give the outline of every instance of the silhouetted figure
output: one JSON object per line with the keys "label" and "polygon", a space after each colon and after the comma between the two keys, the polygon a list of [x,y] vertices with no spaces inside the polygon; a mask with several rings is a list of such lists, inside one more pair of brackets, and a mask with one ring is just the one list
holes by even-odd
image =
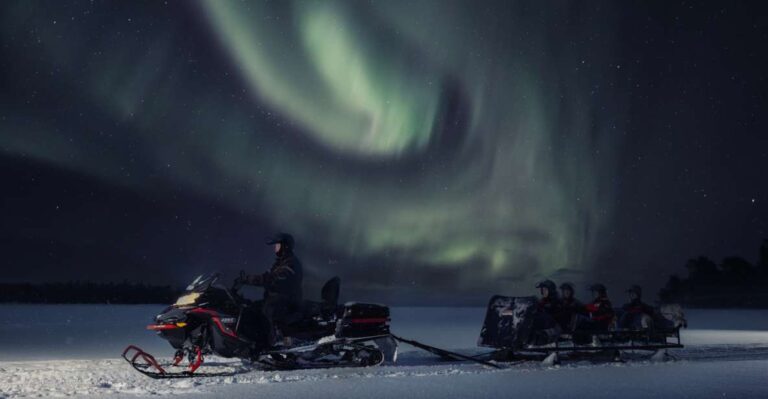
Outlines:
{"label": "silhouetted figure", "polygon": [[261,302],[261,312],[269,326],[270,335],[269,344],[274,345],[278,339],[275,324],[283,321],[290,314],[300,310],[302,298],[302,286],[303,274],[301,262],[293,253],[294,239],[289,233],[279,233],[267,241],[267,245],[274,245],[276,259],[269,270],[261,274],[248,276],[243,283],[264,287],[264,298]]}
{"label": "silhouetted figure", "polygon": [[556,286],[554,282],[550,280],[545,280],[538,283],[536,287],[540,292],[540,298],[538,304],[539,309],[553,317],[557,316],[561,310],[561,305]]}
{"label": "silhouetted figure", "polygon": [[641,287],[637,285],[633,285],[626,291],[629,296],[630,301],[622,306],[622,312],[618,319],[618,327],[622,329],[647,329],[651,328],[655,311],[653,307],[642,302],[642,291]]}
{"label": "silhouetted figure", "polygon": [[587,313],[583,303],[576,299],[574,287],[572,283],[567,282],[560,285],[560,294],[561,312],[558,321],[564,331],[572,331],[574,326],[575,320],[577,315],[587,315]]}
{"label": "silhouetted figure", "polygon": [[615,316],[610,300],[608,299],[606,287],[603,284],[597,283],[590,286],[590,290],[593,296],[593,301],[585,306],[585,309],[588,313],[589,317],[577,317],[575,330],[594,331],[603,331],[609,328]]}
{"label": "silhouetted figure", "polygon": [[533,335],[532,340],[535,345],[543,345],[557,340],[562,330],[557,320],[561,314],[561,308],[555,283],[550,280],[545,280],[540,282],[536,286],[540,292],[540,298],[538,304],[538,312],[535,314],[533,322]]}

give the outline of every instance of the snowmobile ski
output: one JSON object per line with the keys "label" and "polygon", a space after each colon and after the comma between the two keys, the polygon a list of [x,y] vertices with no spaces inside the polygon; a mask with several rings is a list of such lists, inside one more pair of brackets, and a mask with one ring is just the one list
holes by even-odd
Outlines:
{"label": "snowmobile ski", "polygon": [[202,354],[191,364],[187,370],[181,371],[168,371],[172,367],[177,367],[179,362],[178,358],[174,358],[174,362],[166,364],[162,364],[155,359],[155,357],[135,345],[128,345],[121,356],[125,360],[137,371],[145,375],[154,379],[175,379],[199,377],[214,377],[231,376],[244,373],[251,371],[248,367],[242,367],[236,370],[220,372],[194,372],[199,368],[202,363]]}

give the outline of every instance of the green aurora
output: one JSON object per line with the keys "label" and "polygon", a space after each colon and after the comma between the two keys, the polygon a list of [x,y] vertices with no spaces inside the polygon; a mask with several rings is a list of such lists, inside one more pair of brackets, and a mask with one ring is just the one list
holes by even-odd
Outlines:
{"label": "green aurora", "polygon": [[[620,123],[623,106],[604,83],[620,72],[612,65],[611,10],[589,10],[537,2],[502,2],[492,10],[459,1],[303,2],[238,2],[203,0],[194,9],[195,18],[160,18],[157,10],[135,11],[130,18],[101,15],[97,8],[74,24],[64,5],[23,2],[3,5],[2,29],[4,37],[35,35],[37,44],[20,55],[93,112],[89,115],[71,115],[71,119],[90,118],[94,128],[75,132],[60,120],[19,121],[4,117],[0,145],[4,153],[23,155],[140,191],[153,192],[173,183],[245,213],[257,215],[317,246],[342,255],[354,266],[355,259],[375,260],[383,267],[427,267],[458,274],[457,289],[468,292],[551,276],[582,280],[601,250],[598,238],[605,235],[613,213],[614,150],[623,129]],[[190,34],[201,31],[211,39],[207,44],[191,40]],[[598,27],[589,23],[594,13],[604,19]],[[158,21],[134,28],[142,20]],[[96,27],[104,27],[98,36],[90,32]],[[177,15],[167,8],[162,15]]]}

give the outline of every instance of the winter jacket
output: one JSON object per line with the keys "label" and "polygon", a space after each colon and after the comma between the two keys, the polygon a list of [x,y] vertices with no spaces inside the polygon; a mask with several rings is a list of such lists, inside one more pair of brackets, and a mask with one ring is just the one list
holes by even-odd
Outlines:
{"label": "winter jacket", "polygon": [[586,305],[586,309],[589,313],[592,320],[602,323],[606,326],[610,324],[614,317],[614,311],[610,302],[607,297],[599,297],[591,303]]}
{"label": "winter jacket", "polygon": [[655,311],[653,307],[644,303],[639,299],[635,299],[630,302],[622,306],[622,310],[628,313],[639,314],[646,314],[650,316],[654,315]]}
{"label": "winter jacket", "polygon": [[545,297],[540,299],[538,303],[538,307],[540,311],[543,311],[550,315],[554,317],[558,316],[562,310],[561,304],[559,298],[555,297],[554,298],[550,296],[551,297]]}
{"label": "winter jacket", "polygon": [[586,314],[587,312],[585,306],[580,301],[573,297],[569,298],[561,298],[561,305],[564,313],[571,315],[574,314]]}
{"label": "winter jacket", "polygon": [[292,252],[284,252],[278,256],[269,270],[265,273],[249,276],[246,282],[250,284],[264,287],[264,298],[279,296],[297,303],[302,300],[302,286],[303,274],[301,262]]}

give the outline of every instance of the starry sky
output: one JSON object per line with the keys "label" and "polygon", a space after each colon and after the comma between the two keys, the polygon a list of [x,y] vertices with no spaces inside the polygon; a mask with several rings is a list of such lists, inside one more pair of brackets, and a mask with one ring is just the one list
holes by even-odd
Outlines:
{"label": "starry sky", "polygon": [[461,1],[203,1],[11,1],[0,3],[0,249],[3,281],[134,281],[179,285],[207,270],[258,272],[268,267],[273,256],[262,240],[275,231],[292,232],[305,267],[308,293],[333,274],[342,277],[344,298],[420,304],[482,304],[492,294],[531,294],[534,282],[544,278],[585,284],[599,280],[618,293],[633,282],[655,291],[670,273],[682,273],[688,257],[738,255],[754,260],[761,240],[768,236],[768,13],[763,2]]}

